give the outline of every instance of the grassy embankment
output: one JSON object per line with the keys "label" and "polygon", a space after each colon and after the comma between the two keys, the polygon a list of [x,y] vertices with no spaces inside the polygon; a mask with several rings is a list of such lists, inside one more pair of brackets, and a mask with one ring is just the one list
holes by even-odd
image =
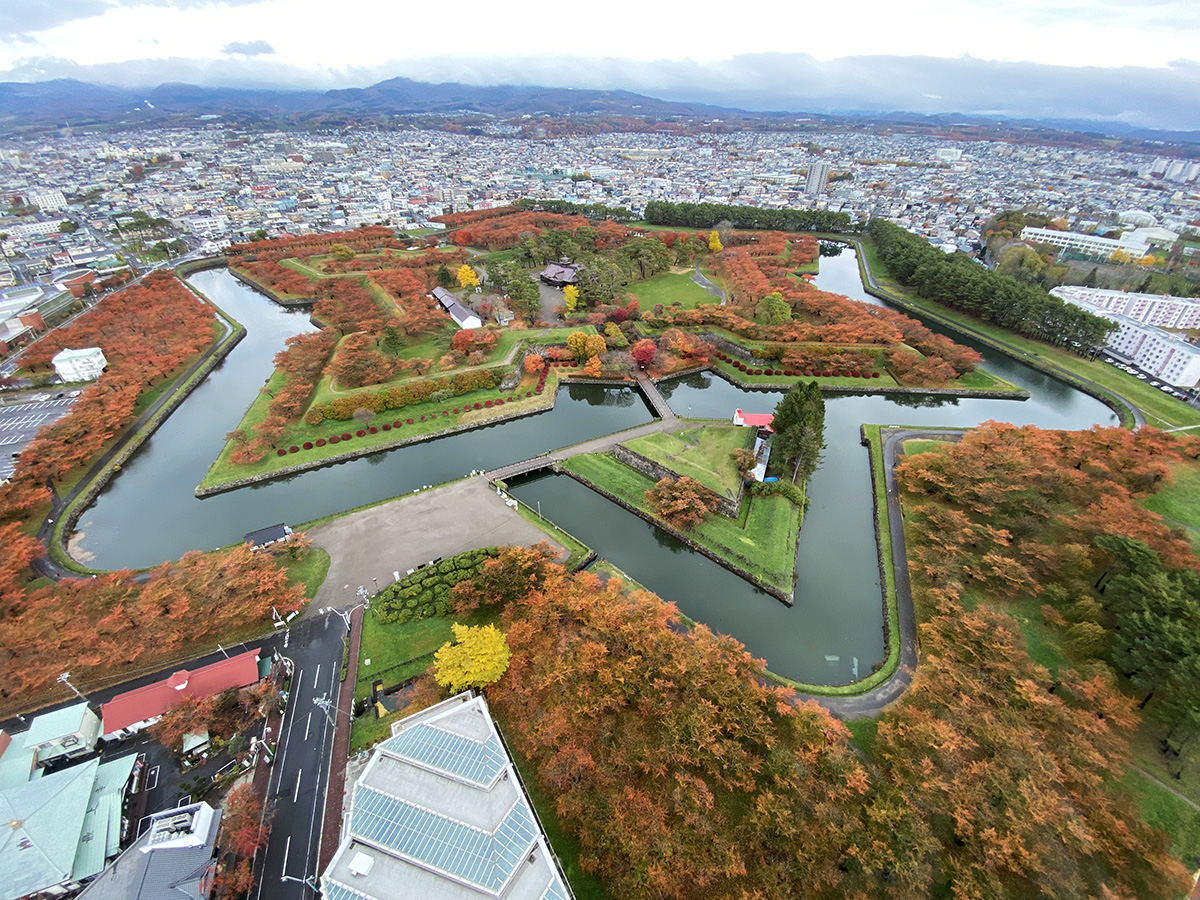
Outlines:
{"label": "grassy embankment", "polygon": [[873,241],[863,236],[860,265],[865,264],[888,299],[988,343],[1024,362],[1028,363],[1068,380],[1072,377],[1086,379],[1112,394],[1126,398],[1141,409],[1150,425],[1166,428],[1200,424],[1200,411],[1134,377],[1103,362],[1085,359],[1063,348],[1022,336],[969,315],[917,297],[894,280],[879,259]]}
{"label": "grassy embankment", "polygon": [[736,496],[741,485],[741,478],[736,464],[730,456],[737,449],[752,449],[756,430],[727,424],[689,427],[672,433],[661,432],[634,439],[624,444],[629,449],[681,475],[690,477],[721,497],[731,498]]}
{"label": "grassy embankment", "polygon": [[[765,585],[790,593],[794,585],[794,560],[803,514],[802,510],[781,496],[748,497],[743,501],[741,514],[736,521],[718,514],[711,514],[687,533],[688,537],[717,556],[743,569]],[[645,499],[645,492],[654,487],[655,482],[606,454],[586,454],[570,458],[563,465],[567,470],[613,494],[654,522],[660,522],[651,511]]]}

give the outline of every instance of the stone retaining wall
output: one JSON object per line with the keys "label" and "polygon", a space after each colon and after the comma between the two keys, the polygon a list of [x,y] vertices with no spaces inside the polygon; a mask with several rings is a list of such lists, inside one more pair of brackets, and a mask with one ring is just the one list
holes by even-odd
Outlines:
{"label": "stone retaining wall", "polygon": [[282,299],[271,290],[253,280],[235,268],[229,267],[228,271],[234,278],[253,290],[265,296],[277,304],[285,308],[295,308],[311,306],[317,302],[315,298]]}
{"label": "stone retaining wall", "polygon": [[610,492],[566,468],[556,464],[552,469],[558,473],[565,474],[614,503],[669,534],[695,551],[733,572],[750,583],[789,606],[794,605],[791,594],[771,585],[765,583],[744,569],[663,522],[653,517]]}
{"label": "stone retaining wall", "polygon": [[[613,457],[656,482],[664,478],[677,478],[681,474],[632,450],[621,444],[613,445],[612,452]],[[740,487],[735,498],[717,496],[716,512],[735,520],[739,517],[744,488]]]}

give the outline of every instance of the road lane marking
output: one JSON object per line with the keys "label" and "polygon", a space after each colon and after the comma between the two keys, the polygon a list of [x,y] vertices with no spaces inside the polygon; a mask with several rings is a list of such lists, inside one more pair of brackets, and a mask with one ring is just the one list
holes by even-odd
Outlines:
{"label": "road lane marking", "polygon": [[282,865],[281,869],[281,873],[286,874],[288,856],[290,851],[290,844],[291,836],[289,835],[286,842]]}
{"label": "road lane marking", "polygon": [[315,691],[317,687],[320,669],[321,669],[321,664],[318,664],[314,677],[313,690]]}
{"label": "road lane marking", "polygon": [[295,790],[294,792],[293,803],[295,804],[298,798],[298,794],[301,784],[302,774],[303,770],[301,768],[298,772]]}
{"label": "road lane marking", "polygon": [[311,723],[312,714],[310,710],[306,720],[306,725],[304,739],[307,743],[309,736],[309,731]]}
{"label": "road lane marking", "polygon": [[146,781],[149,782],[153,778],[153,784],[146,783],[145,790],[146,792],[152,791],[157,787],[160,771],[160,766],[157,765],[151,768]]}

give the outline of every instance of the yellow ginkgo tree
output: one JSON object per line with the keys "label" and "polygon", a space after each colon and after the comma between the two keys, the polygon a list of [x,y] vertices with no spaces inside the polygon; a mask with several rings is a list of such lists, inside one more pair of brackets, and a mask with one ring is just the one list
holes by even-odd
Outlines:
{"label": "yellow ginkgo tree", "polygon": [[456,276],[461,286],[469,288],[480,286],[480,279],[474,269],[469,264],[463,263],[457,271]]}
{"label": "yellow ginkgo tree", "polygon": [[487,686],[499,680],[507,670],[511,655],[504,633],[491,624],[475,627],[454,623],[452,627],[456,642],[448,642],[435,652],[434,676],[437,683],[453,692]]}

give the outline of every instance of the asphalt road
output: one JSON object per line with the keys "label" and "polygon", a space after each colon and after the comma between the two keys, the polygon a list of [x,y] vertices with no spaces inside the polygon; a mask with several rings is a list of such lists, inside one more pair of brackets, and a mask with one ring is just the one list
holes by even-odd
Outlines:
{"label": "asphalt road", "polygon": [[280,727],[280,733],[266,800],[272,828],[269,841],[260,862],[253,900],[307,900],[316,894],[304,881],[317,877],[318,853],[331,760],[334,730],[332,723],[342,713],[331,704],[328,715],[314,701],[324,697],[337,702],[343,643],[346,627],[340,616],[329,614],[312,619],[299,620],[287,637],[287,646],[279,651],[293,663],[291,691]]}

